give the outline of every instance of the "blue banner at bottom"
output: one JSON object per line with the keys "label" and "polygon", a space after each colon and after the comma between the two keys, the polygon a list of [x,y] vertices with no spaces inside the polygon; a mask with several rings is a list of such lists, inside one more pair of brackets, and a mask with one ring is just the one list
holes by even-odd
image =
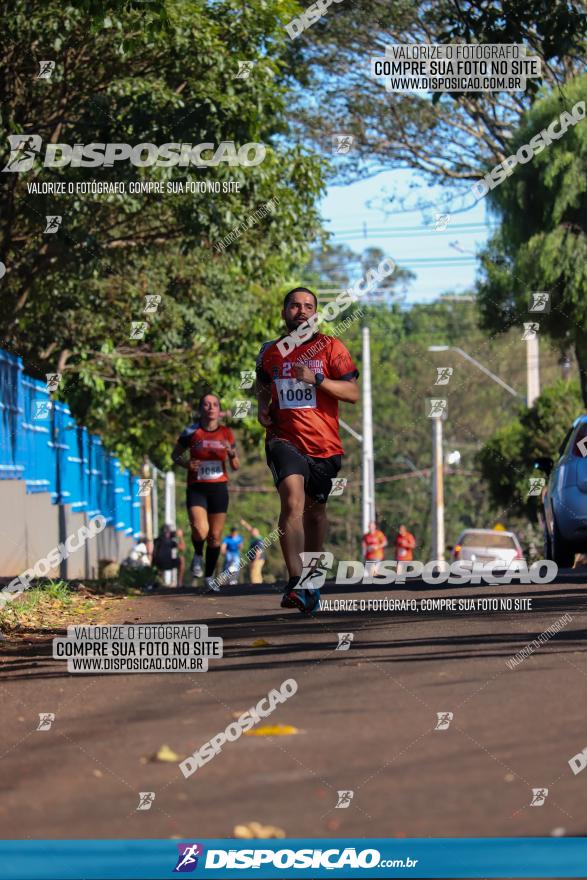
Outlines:
{"label": "blue banner at bottom", "polygon": [[343,878],[356,877],[381,879],[400,877],[423,878],[587,878],[587,838],[502,838],[448,839],[373,839],[187,840],[182,842],[167,840],[0,841],[1,880],[163,880],[189,874],[193,878],[272,878]]}

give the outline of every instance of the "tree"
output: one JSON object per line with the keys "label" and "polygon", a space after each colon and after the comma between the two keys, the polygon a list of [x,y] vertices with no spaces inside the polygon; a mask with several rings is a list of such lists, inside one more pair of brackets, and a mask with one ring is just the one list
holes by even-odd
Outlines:
{"label": "tree", "polygon": [[[479,328],[477,303],[466,298],[453,297],[433,303],[404,308],[367,305],[364,320],[353,322],[341,337],[362,371],[361,323],[370,326],[377,510],[384,531],[390,539],[403,521],[417,537],[419,559],[429,558],[430,508],[431,422],[427,415],[426,398],[437,397],[448,398],[448,417],[444,426],[444,452],[459,451],[461,457],[459,466],[445,465],[445,515],[447,540],[454,542],[464,527],[492,527],[498,520],[519,532],[528,530],[528,514],[508,501],[490,496],[482,477],[477,454],[502,425],[519,420],[520,402],[449,348],[457,346],[470,353],[515,388],[523,388],[526,367],[521,361],[525,346],[517,329],[490,339]],[[361,468],[360,445],[343,431],[343,443],[346,453],[342,475],[350,480],[344,495],[331,501],[333,527],[328,541],[345,546],[345,552],[359,553],[357,525],[360,521]],[[541,378],[546,383],[554,383],[560,372],[556,352],[544,345],[541,352]],[[361,432],[361,407],[342,407],[342,416],[356,431]],[[517,475],[518,463],[504,454],[497,464],[508,480]],[[449,384],[436,386],[439,367],[452,367]],[[431,343],[449,346],[448,351],[428,352]],[[564,411],[554,437],[563,429],[568,413]],[[523,480],[532,474],[529,466],[523,468]]]}
{"label": "tree", "polygon": [[[580,122],[569,125],[564,135],[524,164],[517,166],[511,175],[489,195],[491,205],[502,224],[481,256],[484,273],[479,295],[484,327],[499,333],[513,325],[531,321],[539,322],[539,332],[552,338],[564,353],[569,346],[574,347],[580,373],[583,401],[587,406],[587,124]],[[564,94],[556,92],[539,99],[529,112],[511,142],[510,153],[514,153],[564,112],[587,100],[587,75],[565,85]],[[539,314],[530,312],[531,291],[548,292],[550,310]]]}
{"label": "tree", "polygon": [[[320,228],[315,202],[322,190],[323,164],[302,150],[283,146],[287,91],[279,70],[287,38],[280,21],[295,8],[288,0],[253,0],[245,5],[233,0],[207,3],[184,0],[103,8],[91,2],[78,6],[17,1],[3,17],[5,48],[0,79],[2,168],[9,159],[7,134],[37,134],[45,144],[107,143],[124,144],[206,143],[265,144],[267,156],[257,167],[135,167],[127,161],[95,169],[81,167],[45,168],[37,160],[31,173],[4,173],[0,208],[0,259],[7,265],[2,285],[2,345],[23,356],[27,370],[42,378],[46,372],[62,372],[61,395],[90,429],[97,430],[126,463],[137,462],[146,450],[157,463],[164,464],[170,437],[186,422],[191,400],[212,386],[230,405],[239,394],[240,371],[252,367],[260,339],[267,338],[279,327],[278,293]],[[91,181],[126,183],[125,194],[29,193],[28,183],[83,183]],[[142,182],[179,188],[174,194],[132,194],[127,185]],[[180,184],[219,185],[221,194],[181,191]],[[40,59],[56,62],[51,80],[37,79]],[[63,216],[59,232],[44,234],[46,215]],[[143,339],[129,339],[132,321],[150,324]],[[255,62],[249,78],[237,79],[238,59]],[[144,314],[146,294],[162,296],[156,313]],[[223,249],[213,246],[238,226],[242,232]],[[273,199],[273,209],[257,220],[251,216]],[[239,192],[222,189],[233,181]]]}
{"label": "tree", "polygon": [[526,516],[536,523],[538,516],[539,496],[528,496],[530,478],[543,476],[532,468],[533,460],[542,457],[558,458],[558,451],[567,431],[581,411],[581,393],[578,381],[567,382],[560,380],[543,391],[532,408],[528,409],[517,419],[495,432],[479,453],[478,462],[493,502],[520,516]]}
{"label": "tree", "polygon": [[[385,258],[385,253],[378,247],[368,247],[360,254],[343,244],[322,243],[315,246],[311,253],[310,259],[301,274],[308,286],[320,289],[341,290],[350,286],[356,281],[365,276],[368,271],[377,267]],[[396,266],[391,274],[383,278],[378,284],[376,290],[361,299],[361,303],[383,303],[387,305],[403,300],[408,286],[416,276],[410,271]],[[322,332],[328,332],[328,324],[322,324]]]}
{"label": "tree", "polygon": [[[508,154],[510,136],[525,110],[530,106],[541,83],[557,89],[584,67],[587,29],[584,5],[570,0],[553,3],[549,0],[492,0],[482,3],[465,0],[420,0],[416,3],[406,0],[391,4],[385,0],[366,0],[359,4],[344,2],[329,9],[326,15],[292,43],[290,69],[305,88],[291,111],[301,138],[324,146],[336,131],[354,135],[356,151],[334,166],[341,181],[391,168],[411,168],[423,173],[429,181],[453,185],[445,189],[449,203],[458,193],[468,194],[467,182],[478,179],[480,168],[503,160]],[[526,93],[451,93],[431,95],[390,93],[369,74],[370,58],[384,56],[386,47],[394,43],[447,43],[454,42],[521,43],[542,60],[543,80],[528,81]],[[307,96],[311,85],[312,101]]]}

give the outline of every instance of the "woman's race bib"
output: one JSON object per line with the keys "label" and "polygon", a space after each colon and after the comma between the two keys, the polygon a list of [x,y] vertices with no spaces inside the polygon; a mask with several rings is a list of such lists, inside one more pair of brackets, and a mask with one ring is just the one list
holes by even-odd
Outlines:
{"label": "woman's race bib", "polygon": [[197,479],[201,481],[207,481],[219,479],[224,475],[223,462],[216,460],[202,460],[198,462]]}

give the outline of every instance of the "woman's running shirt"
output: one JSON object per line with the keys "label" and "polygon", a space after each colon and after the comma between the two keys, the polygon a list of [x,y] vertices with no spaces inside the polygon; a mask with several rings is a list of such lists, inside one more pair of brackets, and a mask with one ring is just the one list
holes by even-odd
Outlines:
{"label": "woman's running shirt", "polygon": [[198,421],[184,429],[178,439],[178,443],[190,453],[190,462],[194,460],[198,464],[189,467],[188,474],[188,485],[207,483],[216,483],[227,482],[228,478],[226,463],[229,455],[225,445],[228,441],[231,448],[235,448],[235,439],[231,430],[224,426],[220,426],[214,431],[204,429]]}
{"label": "woman's running shirt", "polygon": [[273,425],[267,429],[267,439],[280,439],[288,441],[303,453],[311,457],[326,458],[344,453],[339,434],[338,401],[318,387],[296,380],[294,367],[298,363],[305,364],[314,374],[321,373],[327,378],[338,380],[350,380],[359,376],[357,368],[349,352],[341,341],[334,337],[318,333],[309,340],[297,346],[290,354],[282,355],[277,345],[278,340],[267,343],[262,347],[257,360],[257,375],[261,383],[267,385],[271,382],[271,405],[270,409]]}
{"label": "woman's running shirt", "polygon": [[385,541],[385,536],[380,530],[376,530],[374,533],[368,532],[364,535],[362,540],[365,545],[365,559],[368,561],[380,561],[384,559],[384,548],[376,545],[382,545]]}

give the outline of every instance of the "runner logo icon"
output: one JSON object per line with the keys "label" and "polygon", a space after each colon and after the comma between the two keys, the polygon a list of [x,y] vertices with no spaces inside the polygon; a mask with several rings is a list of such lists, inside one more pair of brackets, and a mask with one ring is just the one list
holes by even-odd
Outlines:
{"label": "runner logo icon", "polygon": [[306,589],[311,590],[320,589],[324,584],[327,572],[333,566],[333,554],[329,552],[311,551],[313,552],[305,552],[300,554],[304,566],[297,585],[295,589]]}
{"label": "runner logo icon", "polygon": [[192,872],[196,869],[199,857],[203,855],[203,846],[197,842],[190,844],[177,844],[178,852],[178,858],[176,866],[173,870],[181,873]]}
{"label": "runner logo icon", "polygon": [[11,153],[6,165],[2,170],[12,172],[28,171],[32,169],[36,157],[39,153],[42,145],[42,138],[38,135],[8,135],[8,139],[11,149]]}

